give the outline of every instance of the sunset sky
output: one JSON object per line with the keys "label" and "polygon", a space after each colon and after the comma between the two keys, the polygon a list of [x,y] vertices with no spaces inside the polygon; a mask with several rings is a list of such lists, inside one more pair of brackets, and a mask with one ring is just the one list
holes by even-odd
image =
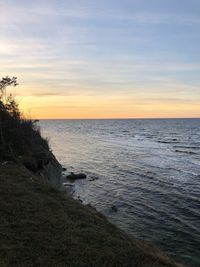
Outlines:
{"label": "sunset sky", "polygon": [[119,118],[200,117],[200,0],[194,0],[69,0],[36,0],[32,1],[22,0],[0,0],[0,77],[8,76],[18,76],[19,86],[15,89],[10,88],[11,92],[16,95],[22,109],[33,117],[42,118]]}

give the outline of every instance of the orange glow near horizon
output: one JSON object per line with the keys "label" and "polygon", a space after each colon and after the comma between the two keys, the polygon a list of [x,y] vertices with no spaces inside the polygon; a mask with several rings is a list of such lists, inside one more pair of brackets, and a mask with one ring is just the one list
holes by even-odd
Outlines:
{"label": "orange glow near horizon", "polygon": [[67,97],[59,96],[37,97],[30,96],[28,97],[24,97],[20,104],[20,108],[24,113],[26,117],[30,117],[36,119],[94,119],[135,118],[195,118],[199,117],[199,103],[193,103],[186,106],[185,103],[163,103],[162,99],[154,101],[152,100],[139,102],[137,99],[127,100],[126,98],[122,99],[118,96],[100,96],[71,96]]}

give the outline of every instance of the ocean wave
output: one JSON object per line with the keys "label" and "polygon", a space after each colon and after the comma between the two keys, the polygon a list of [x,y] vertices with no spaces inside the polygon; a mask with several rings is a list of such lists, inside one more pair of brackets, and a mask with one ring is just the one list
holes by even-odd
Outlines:
{"label": "ocean wave", "polygon": [[193,155],[198,155],[198,153],[192,151],[182,150],[177,150],[176,148],[175,152],[180,153],[188,154]]}

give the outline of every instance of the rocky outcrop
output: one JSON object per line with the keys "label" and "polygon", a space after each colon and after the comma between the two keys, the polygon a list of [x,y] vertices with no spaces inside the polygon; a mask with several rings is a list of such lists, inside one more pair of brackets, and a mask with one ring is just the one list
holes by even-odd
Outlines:
{"label": "rocky outcrop", "polygon": [[55,157],[52,152],[48,151],[45,151],[43,156],[42,158],[41,153],[38,157],[34,155],[29,156],[31,157],[26,157],[26,159],[22,161],[24,166],[31,171],[36,174],[44,177],[48,180],[54,188],[59,189],[61,188],[61,181],[62,167]]}
{"label": "rocky outcrop", "polygon": [[49,158],[48,162],[44,165],[43,165],[41,170],[40,171],[40,175],[41,175],[47,178],[52,186],[57,189],[61,189],[62,186],[61,181],[62,167],[53,154],[51,153],[49,157]]}

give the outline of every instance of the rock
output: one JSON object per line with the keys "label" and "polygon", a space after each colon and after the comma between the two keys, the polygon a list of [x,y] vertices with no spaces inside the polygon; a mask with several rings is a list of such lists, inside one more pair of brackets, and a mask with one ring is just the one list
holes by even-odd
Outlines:
{"label": "rock", "polygon": [[60,189],[62,185],[61,181],[62,167],[55,157],[52,153],[50,153],[48,163],[44,165],[42,170],[41,173],[45,177],[49,180],[52,186],[57,189]]}
{"label": "rock", "polygon": [[119,211],[117,210],[119,209],[115,206],[111,206],[111,209],[115,212]]}
{"label": "rock", "polygon": [[63,183],[64,186],[68,186],[73,187],[74,185],[75,184],[67,183]]}
{"label": "rock", "polygon": [[71,180],[84,179],[87,177],[86,174],[82,173],[74,174],[76,173],[71,172],[70,175],[67,175],[66,178]]}
{"label": "rock", "polygon": [[63,183],[63,185],[65,189],[66,193],[67,192],[72,196],[73,195],[75,191],[74,188],[74,184],[68,183]]}
{"label": "rock", "polygon": [[83,202],[83,201],[80,197],[79,195],[78,197],[78,202],[79,200],[82,204]]}
{"label": "rock", "polygon": [[94,181],[100,178],[97,178],[99,177],[94,176],[92,176],[89,181]]}
{"label": "rock", "polygon": [[63,172],[67,170],[67,168],[63,167],[62,166],[62,170]]}

